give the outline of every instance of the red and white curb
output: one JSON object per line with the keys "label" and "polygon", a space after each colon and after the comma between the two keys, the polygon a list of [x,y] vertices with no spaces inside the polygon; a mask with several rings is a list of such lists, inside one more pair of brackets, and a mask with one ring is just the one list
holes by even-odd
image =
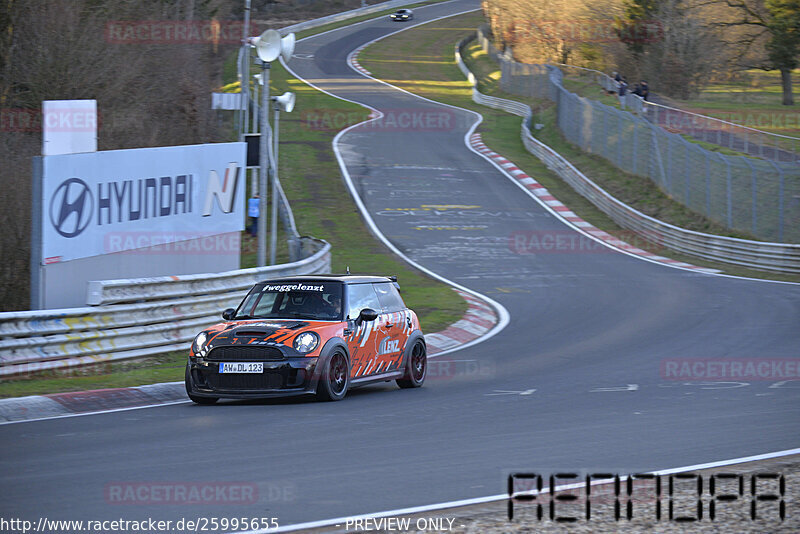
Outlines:
{"label": "red and white curb", "polygon": [[463,291],[455,290],[458,294],[468,302],[469,306],[463,317],[441,332],[424,335],[429,355],[433,356],[444,351],[453,349],[482,337],[498,324],[499,319],[494,308],[485,302]]}
{"label": "red and white curb", "polygon": [[348,59],[350,66],[359,72],[368,76],[371,76],[371,72],[366,69],[367,68],[362,67],[358,61],[357,56],[367,45],[365,44],[357,48],[349,55]]}
{"label": "red and white curb", "polygon": [[188,402],[183,381],[176,382],[154,384],[132,387],[82,391],[12,398],[0,399],[0,425],[29,420],[48,419],[96,413],[120,411],[169,404]]}
{"label": "red and white curb", "polygon": [[697,266],[669,258],[664,257],[631,245],[585,221],[557,199],[543,186],[503,156],[491,150],[482,142],[480,134],[475,133],[470,136],[470,144],[478,152],[488,157],[534,194],[541,203],[549,207],[560,218],[589,235],[615,248],[635,256],[639,256],[651,261],[685,269],[708,273],[719,273],[719,270]]}

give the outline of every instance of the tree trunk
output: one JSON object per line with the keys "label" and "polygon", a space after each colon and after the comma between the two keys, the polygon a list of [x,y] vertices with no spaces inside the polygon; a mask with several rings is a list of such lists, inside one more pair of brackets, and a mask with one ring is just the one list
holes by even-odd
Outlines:
{"label": "tree trunk", "polygon": [[794,105],[794,101],[793,97],[792,88],[791,71],[790,69],[782,68],[780,71],[781,77],[783,96],[782,104],[785,105],[790,106]]}

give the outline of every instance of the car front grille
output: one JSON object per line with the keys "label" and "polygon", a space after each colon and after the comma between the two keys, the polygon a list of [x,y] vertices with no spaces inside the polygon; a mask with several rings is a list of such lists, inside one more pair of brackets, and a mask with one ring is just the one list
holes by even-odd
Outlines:
{"label": "car front grille", "polygon": [[250,374],[226,374],[210,373],[206,375],[206,379],[210,387],[214,389],[227,390],[236,390],[279,389],[283,387],[283,376],[279,373],[268,373]]}
{"label": "car front grille", "polygon": [[225,346],[213,348],[209,353],[206,359],[212,361],[228,362],[231,361],[274,361],[283,359],[283,354],[279,349],[272,347],[244,345],[238,346]]}

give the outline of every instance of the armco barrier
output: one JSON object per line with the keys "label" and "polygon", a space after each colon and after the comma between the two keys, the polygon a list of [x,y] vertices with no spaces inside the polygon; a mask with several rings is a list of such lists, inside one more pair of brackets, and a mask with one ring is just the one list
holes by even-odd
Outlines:
{"label": "armco barrier", "polygon": [[330,272],[331,247],[327,242],[310,238],[301,238],[303,244],[311,256],[294,263],[211,274],[94,282],[90,282],[89,302],[99,306],[71,309],[0,313],[0,376],[11,376],[31,372],[154,355],[177,350],[188,350],[188,345],[200,329],[221,320],[220,311],[238,305],[246,290],[258,281],[269,278],[296,275]]}
{"label": "armco barrier", "polygon": [[593,182],[555,151],[532,136],[529,129],[533,111],[526,104],[483,94],[478,89],[474,76],[463,62],[462,55],[463,47],[478,36],[474,34],[459,42],[455,48],[456,63],[473,85],[472,98],[476,103],[509,112],[522,117],[521,138],[526,149],[541,160],[574,189],[589,200],[619,225],[636,233],[654,244],[706,260],[727,263],[756,269],[788,273],[800,273],[800,245],[792,244],[761,242],[701,233],[677,227],[644,214],[618,200]]}

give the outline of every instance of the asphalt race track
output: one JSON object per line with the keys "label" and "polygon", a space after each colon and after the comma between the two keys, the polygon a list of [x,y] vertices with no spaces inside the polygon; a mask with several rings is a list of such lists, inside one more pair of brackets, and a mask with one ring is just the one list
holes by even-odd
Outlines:
{"label": "asphalt race track", "polygon": [[[771,379],[730,381],[670,380],[667,361],[719,359],[764,362],[798,358],[800,343],[800,286],[688,272],[644,261],[598,246],[558,221],[489,162],[467,148],[463,138],[477,118],[474,114],[424,101],[357,74],[346,63],[347,54],[369,40],[431,19],[479,7],[477,0],[448,2],[415,10],[415,22],[399,26],[384,18],[299,41],[291,69],[320,88],[383,111],[385,120],[351,129],[339,138],[338,147],[357,191],[380,231],[408,257],[436,273],[497,300],[511,313],[508,327],[488,341],[443,357],[446,363],[431,363],[432,376],[420,390],[399,390],[394,383],[352,391],[342,403],[319,403],[308,401],[228,402],[208,407],[187,404],[0,426],[0,516],[32,519],[176,519],[206,517],[276,517],[281,525],[500,494],[510,471],[596,470],[626,473],[684,466],[795,448],[800,436],[800,382],[786,382],[772,373]],[[196,505],[153,493],[122,503],[118,489],[194,484],[250,488],[242,499],[224,490]],[[516,236],[555,236],[580,244],[569,250],[534,253],[514,249]],[[404,125],[403,112],[418,116]]]}

